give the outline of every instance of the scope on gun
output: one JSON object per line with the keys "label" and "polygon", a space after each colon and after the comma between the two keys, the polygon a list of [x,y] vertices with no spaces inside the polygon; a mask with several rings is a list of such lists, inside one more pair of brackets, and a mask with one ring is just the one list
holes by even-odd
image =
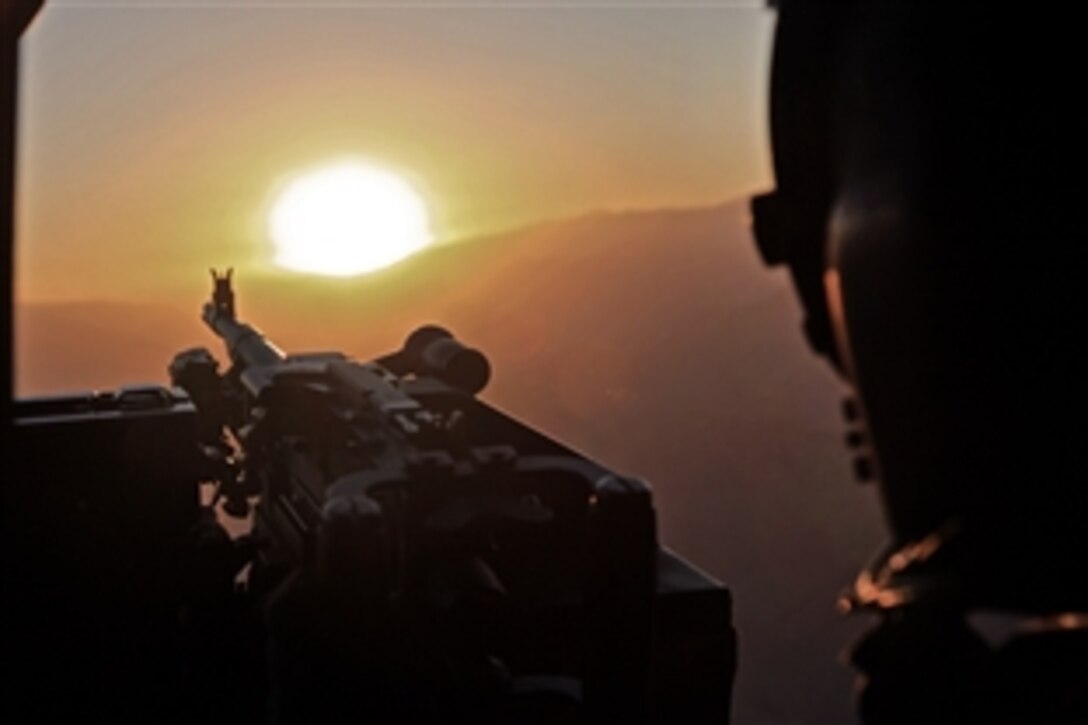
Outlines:
{"label": "scope on gun", "polygon": [[410,373],[419,376],[432,376],[462,391],[474,395],[482,391],[490,379],[491,371],[489,361],[480,351],[463,345],[447,330],[434,324],[418,328],[408,336],[401,351],[378,361],[391,370],[402,375]]}

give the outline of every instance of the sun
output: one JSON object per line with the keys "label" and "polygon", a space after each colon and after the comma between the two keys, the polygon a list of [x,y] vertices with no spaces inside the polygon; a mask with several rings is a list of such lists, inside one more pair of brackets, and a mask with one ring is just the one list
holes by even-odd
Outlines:
{"label": "sun", "polygon": [[275,251],[275,264],[292,270],[323,275],[346,277],[382,269],[402,260],[433,242],[428,211],[422,197],[401,177],[378,167],[358,162],[344,162],[323,167],[303,175],[287,185],[274,201],[269,218],[269,232]]}

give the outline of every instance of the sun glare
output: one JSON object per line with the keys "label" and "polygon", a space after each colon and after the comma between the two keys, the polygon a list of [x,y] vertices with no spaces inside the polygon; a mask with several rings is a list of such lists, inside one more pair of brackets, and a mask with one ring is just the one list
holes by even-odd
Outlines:
{"label": "sun glare", "polygon": [[275,264],[297,271],[334,276],[352,276],[388,267],[430,244],[432,240],[427,209],[420,195],[403,179],[385,170],[364,164],[347,162],[315,170],[291,182],[275,200],[269,219],[269,231],[275,250]]}

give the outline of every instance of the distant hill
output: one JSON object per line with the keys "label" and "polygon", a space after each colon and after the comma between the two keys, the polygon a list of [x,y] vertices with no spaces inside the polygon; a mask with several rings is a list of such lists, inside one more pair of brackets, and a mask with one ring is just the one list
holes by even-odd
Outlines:
{"label": "distant hill", "polygon": [[[871,497],[850,482],[837,414],[840,390],[830,371],[805,348],[799,329],[800,313],[784,274],[763,269],[750,242],[742,203],[709,208],[596,214],[432,249],[377,276],[317,284],[279,275],[237,279],[240,313],[288,349],[343,349],[363,357],[393,349],[416,324],[437,320],[489,355],[496,373],[485,399],[621,470],[648,478],[655,486],[664,541],[725,581],[734,592],[742,652],[734,712],[736,723],[829,723],[849,720],[850,676],[835,660],[860,623],[840,620],[832,610],[834,596],[879,543],[880,523]],[[116,303],[25,305],[18,308],[18,388],[24,393],[162,379],[173,352],[197,344],[220,350],[196,317],[205,292],[202,281],[190,304],[180,306]]]}

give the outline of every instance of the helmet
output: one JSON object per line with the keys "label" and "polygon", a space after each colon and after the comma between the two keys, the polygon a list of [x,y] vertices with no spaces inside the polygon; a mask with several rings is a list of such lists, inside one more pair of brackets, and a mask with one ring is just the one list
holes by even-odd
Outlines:
{"label": "helmet", "polygon": [[1049,14],[978,9],[970,4],[929,5],[898,0],[884,3],[781,2],[772,73],[771,120],[777,190],[753,201],[754,230],[766,262],[788,264],[807,315],[805,329],[812,345],[840,370],[857,397],[846,407],[859,477],[877,481],[892,540],[886,555],[860,576],[853,600],[880,607],[922,599],[1035,613],[1088,610],[1088,535],[1088,486],[1081,471],[1078,415],[1083,409],[1083,315],[1075,298],[1083,275],[1073,259],[1084,236],[1077,204],[1083,182],[1067,183],[1084,130],[1071,96],[1080,83],[1074,44]]}

